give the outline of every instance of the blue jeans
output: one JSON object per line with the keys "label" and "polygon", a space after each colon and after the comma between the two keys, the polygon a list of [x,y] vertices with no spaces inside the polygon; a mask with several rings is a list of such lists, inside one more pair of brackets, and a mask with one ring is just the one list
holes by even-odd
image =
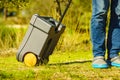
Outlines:
{"label": "blue jeans", "polygon": [[[108,54],[108,58],[112,58],[118,56],[118,54],[120,50],[120,0],[110,0],[112,1],[108,0],[92,0],[92,11],[91,26],[91,37],[93,48],[93,55],[94,57],[99,56],[105,56],[106,50],[109,52],[107,52]],[[107,30],[106,29],[107,15],[109,7],[110,7],[110,19],[109,26],[108,30]],[[107,32],[108,34],[106,35],[106,31],[107,31],[109,32]],[[111,2],[111,6],[110,4]]]}

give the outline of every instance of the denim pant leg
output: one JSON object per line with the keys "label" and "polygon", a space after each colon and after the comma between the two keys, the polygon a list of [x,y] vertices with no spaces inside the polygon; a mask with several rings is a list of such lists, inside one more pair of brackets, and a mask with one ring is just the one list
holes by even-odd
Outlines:
{"label": "denim pant leg", "polygon": [[120,50],[120,0],[111,0],[111,16],[109,29],[108,40],[108,58],[112,58],[116,56],[118,56],[118,54]]}
{"label": "denim pant leg", "polygon": [[110,0],[92,0],[92,12],[91,27],[91,37],[93,48],[93,55],[94,57],[99,56],[104,56],[105,54],[105,49],[106,51],[105,46],[105,41],[106,29],[105,31],[106,24],[107,14],[109,6],[109,4]]}

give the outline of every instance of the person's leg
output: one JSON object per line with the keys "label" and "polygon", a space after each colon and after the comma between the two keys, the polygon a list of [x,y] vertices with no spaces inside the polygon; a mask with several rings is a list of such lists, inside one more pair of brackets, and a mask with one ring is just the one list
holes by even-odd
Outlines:
{"label": "person's leg", "polygon": [[118,65],[115,65],[120,67],[120,60],[118,56],[120,55],[118,54],[120,50],[120,0],[111,0],[111,16],[109,29],[108,40],[107,46],[108,44],[108,58],[113,60],[112,61],[112,62],[116,60],[117,60]]}
{"label": "person's leg", "polygon": [[100,56],[104,56],[105,54],[105,41],[106,29],[105,31],[106,24],[107,14],[109,6],[109,0],[92,0],[92,12],[91,27],[91,38],[93,46],[93,56],[95,57]]}
{"label": "person's leg", "polygon": [[[106,29],[105,31],[106,26],[107,14],[109,7],[109,2],[111,1],[107,0],[92,0],[92,12],[91,27],[91,38],[93,46],[93,57],[96,59],[94,60],[103,59],[104,57],[106,48],[105,47],[105,41]],[[94,63],[93,61],[93,67],[97,68],[96,67],[100,68],[104,67],[103,68],[107,67],[107,64],[104,62],[100,63],[102,62],[98,62],[101,60],[97,61],[94,61],[93,59]],[[103,65],[101,67],[101,64],[105,64]],[[98,56],[98,59],[97,58]]]}

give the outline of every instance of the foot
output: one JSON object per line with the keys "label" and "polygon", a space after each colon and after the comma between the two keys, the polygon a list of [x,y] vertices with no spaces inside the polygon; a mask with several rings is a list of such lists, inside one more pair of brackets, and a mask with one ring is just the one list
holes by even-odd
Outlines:
{"label": "foot", "polygon": [[119,56],[112,58],[111,61],[111,66],[120,67],[120,56]]}
{"label": "foot", "polygon": [[108,65],[105,60],[103,56],[99,56],[97,58],[96,56],[93,60],[92,65],[93,68],[108,68]]}

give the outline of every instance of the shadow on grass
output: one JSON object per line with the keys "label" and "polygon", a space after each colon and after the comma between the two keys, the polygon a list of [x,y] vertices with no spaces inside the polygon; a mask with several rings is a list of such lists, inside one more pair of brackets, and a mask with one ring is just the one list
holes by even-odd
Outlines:
{"label": "shadow on grass", "polygon": [[92,60],[78,60],[76,61],[65,62],[59,63],[52,63],[47,65],[65,65],[74,64],[83,63],[92,62]]}

